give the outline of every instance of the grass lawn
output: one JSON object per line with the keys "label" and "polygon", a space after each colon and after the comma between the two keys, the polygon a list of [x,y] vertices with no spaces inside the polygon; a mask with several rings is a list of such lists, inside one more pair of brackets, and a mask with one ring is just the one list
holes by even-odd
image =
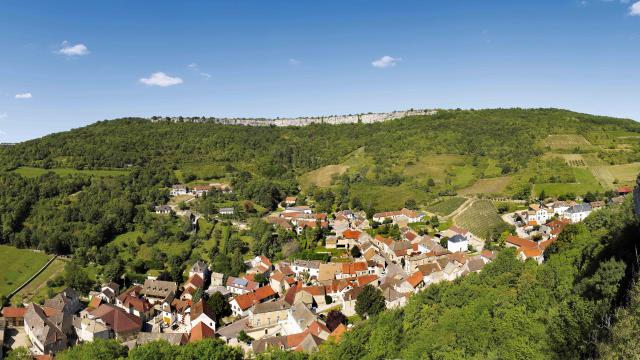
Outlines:
{"label": "grass lawn", "polygon": [[504,201],[492,201],[492,202],[496,208],[500,207],[501,206],[506,206],[507,209],[506,212],[509,213],[513,212],[527,209],[527,206],[524,204],[516,202]]}
{"label": "grass lawn", "polygon": [[20,167],[13,171],[25,177],[37,177],[46,173],[50,171],[62,176],[74,174],[80,174],[92,176],[103,177],[126,175],[130,172],[127,170],[79,170],[68,168],[59,168],[47,169],[31,167]]}
{"label": "grass lawn", "polygon": [[446,174],[447,170],[451,170],[457,176],[453,177],[454,184],[460,184],[469,182],[473,174],[473,169],[469,166],[470,172],[465,165],[465,157],[460,155],[451,155],[445,154],[437,155],[426,155],[420,158],[420,160],[404,167],[403,175],[407,177],[415,179],[419,182],[424,183],[431,177],[437,183],[442,183],[447,176]]}
{"label": "grass lawn", "polygon": [[512,179],[511,177],[507,176],[505,177],[499,177],[483,179],[480,179],[470,186],[459,191],[458,193],[461,195],[492,194],[501,194],[505,189]]}
{"label": "grass lawn", "polygon": [[533,194],[536,198],[543,190],[547,196],[558,196],[569,193],[573,193],[580,196],[584,195],[587,192],[602,192],[603,188],[601,185],[591,173],[589,169],[583,168],[572,168],[577,181],[576,183],[556,183],[534,184]]}
{"label": "grass lawn", "polygon": [[354,196],[359,198],[366,207],[370,203],[378,211],[388,211],[401,209],[404,205],[406,200],[410,199],[414,199],[418,205],[424,204],[430,202],[434,195],[412,188],[406,184],[398,186],[389,186],[362,184],[355,184],[350,187],[352,197]]}
{"label": "grass lawn", "polygon": [[7,295],[27,280],[41,268],[51,257],[51,256],[44,253],[26,249],[20,249],[10,246],[0,245],[0,263],[2,267],[0,274],[0,295]]}
{"label": "grass lawn", "polygon": [[507,228],[508,224],[505,223],[499,215],[493,203],[489,200],[476,200],[472,205],[465,209],[462,213],[455,217],[454,221],[457,225],[467,229],[477,236],[478,236],[486,240],[494,230],[500,232]]}
{"label": "grass lawn", "polygon": [[445,216],[450,214],[463,204],[466,200],[466,198],[458,197],[448,197],[439,200],[432,204],[427,206],[427,210],[439,216]]}

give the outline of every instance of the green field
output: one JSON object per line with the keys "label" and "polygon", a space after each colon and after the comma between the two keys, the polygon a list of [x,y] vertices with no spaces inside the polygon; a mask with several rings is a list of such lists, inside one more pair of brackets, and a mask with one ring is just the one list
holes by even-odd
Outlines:
{"label": "green field", "polygon": [[355,184],[350,187],[351,196],[359,198],[365,206],[372,206],[379,211],[385,211],[396,210],[402,208],[407,200],[411,199],[415,200],[418,205],[424,204],[429,202],[433,199],[430,195],[420,191],[417,191],[413,188],[404,184],[397,186],[390,186]]}
{"label": "green field", "polygon": [[459,191],[458,193],[461,195],[491,194],[502,194],[513,178],[507,176],[505,177],[499,177],[484,179],[480,179],[470,186]]}
{"label": "green field", "polygon": [[32,250],[20,249],[10,246],[0,245],[0,263],[2,267],[0,274],[0,295],[7,295],[27,280],[41,268],[51,257],[43,252],[37,252]]}
{"label": "green field", "polygon": [[439,216],[445,216],[450,214],[463,204],[467,199],[460,197],[447,197],[427,206],[427,210]]}
{"label": "green field", "polygon": [[75,174],[79,174],[92,176],[105,177],[127,175],[129,170],[79,170],[68,168],[59,168],[47,169],[32,167],[20,167],[13,171],[25,177],[37,177],[42,175],[48,172],[53,172],[59,175],[63,176]]}
{"label": "green field", "polygon": [[508,228],[508,224],[506,224],[498,214],[494,204],[489,200],[476,200],[472,205],[467,208],[461,213],[455,217],[454,221],[457,225],[467,229],[480,238],[486,239],[493,233],[499,233]]}
{"label": "green field", "polygon": [[604,190],[602,186],[592,174],[589,169],[583,168],[572,168],[576,178],[577,183],[553,183],[535,184],[533,190],[533,195],[538,196],[543,190],[547,196],[559,196],[563,194],[572,193],[581,196],[588,192],[601,192]]}

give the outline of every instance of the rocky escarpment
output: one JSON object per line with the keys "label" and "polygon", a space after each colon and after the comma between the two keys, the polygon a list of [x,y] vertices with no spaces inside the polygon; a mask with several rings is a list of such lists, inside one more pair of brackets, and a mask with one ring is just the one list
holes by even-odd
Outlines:
{"label": "rocky escarpment", "polygon": [[426,115],[432,115],[437,112],[434,110],[412,110],[403,111],[396,111],[384,113],[373,113],[349,115],[336,115],[312,117],[284,118],[268,119],[270,118],[226,118],[204,117],[158,117],[154,116],[150,120],[154,122],[164,121],[179,122],[194,122],[199,123],[208,122],[212,122],[230,125],[261,126],[305,126],[313,124],[329,124],[372,123],[388,121],[409,116]]}

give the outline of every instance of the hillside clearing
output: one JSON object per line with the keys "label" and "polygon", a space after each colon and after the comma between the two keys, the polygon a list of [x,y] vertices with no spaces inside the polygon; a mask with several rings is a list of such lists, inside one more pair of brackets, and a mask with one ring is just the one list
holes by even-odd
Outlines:
{"label": "hillside clearing", "polygon": [[581,135],[549,135],[544,141],[544,145],[552,149],[561,150],[566,150],[577,149],[584,150],[592,148],[592,144],[586,139]]}
{"label": "hillside clearing", "polygon": [[[47,296],[47,281],[63,274],[64,268],[67,262],[58,258],[51,263],[47,268],[32,281],[15,295],[11,302],[18,303],[26,300],[38,302],[40,300],[44,300]],[[54,290],[62,290],[60,289],[51,289]]]}
{"label": "hillside clearing", "polygon": [[43,252],[33,251],[35,250],[20,249],[10,246],[4,245],[0,245],[0,264],[2,264],[2,268],[0,272],[0,295],[7,295],[17,288],[37,272],[51,257]]}
{"label": "hillside clearing", "polygon": [[468,195],[483,194],[501,194],[512,180],[512,177],[507,176],[505,177],[500,177],[485,179],[480,179],[473,184],[469,187],[463,189],[458,192],[459,194],[464,196]]}
{"label": "hillside clearing", "polygon": [[324,187],[330,187],[332,178],[335,175],[341,175],[346,172],[349,167],[346,165],[328,165],[309,172],[305,174],[300,177],[300,183],[303,188],[307,189],[313,186]]}

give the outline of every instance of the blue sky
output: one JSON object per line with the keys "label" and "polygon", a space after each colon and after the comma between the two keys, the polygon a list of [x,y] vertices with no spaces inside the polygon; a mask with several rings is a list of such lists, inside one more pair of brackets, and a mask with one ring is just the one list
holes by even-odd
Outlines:
{"label": "blue sky", "polygon": [[416,108],[560,107],[578,111],[640,119],[640,15],[640,3],[634,0],[442,1],[347,1],[266,1],[239,0],[221,1],[50,1],[0,0],[0,143],[21,141],[111,118],[127,116],[173,115],[270,117],[338,114]]}

